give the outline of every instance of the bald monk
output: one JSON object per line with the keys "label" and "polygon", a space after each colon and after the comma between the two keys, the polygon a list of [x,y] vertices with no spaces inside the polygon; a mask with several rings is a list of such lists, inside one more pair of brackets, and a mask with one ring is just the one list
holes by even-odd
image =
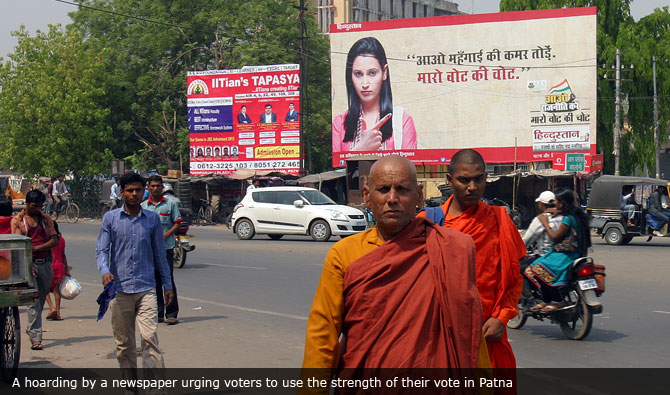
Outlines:
{"label": "bald monk", "polygon": [[376,227],[338,241],[327,254],[307,324],[303,368],[318,368],[331,374],[338,368],[461,368],[490,367],[481,332],[481,307],[475,283],[474,244],[470,236],[435,225],[423,218],[414,219],[416,210],[423,200],[423,187],[417,184],[416,169],[410,161],[400,156],[389,156],[381,159],[372,166],[368,182],[363,191],[365,205],[371,209],[377,223]]}
{"label": "bald monk", "polygon": [[[444,226],[460,231],[472,237],[476,247],[476,280],[481,299],[484,317],[482,331],[485,338],[491,363],[493,368],[516,368],[516,362],[512,349],[507,339],[505,328],[508,321],[518,314],[518,303],[522,286],[522,279],[520,275],[519,261],[525,254],[525,246],[514,224],[506,213],[504,208],[490,206],[481,201],[486,185],[486,165],[479,152],[469,149],[465,149],[457,152],[452,158],[447,175],[447,181],[453,187],[454,193],[441,207],[444,217]],[[425,216],[425,211],[418,215]]]}

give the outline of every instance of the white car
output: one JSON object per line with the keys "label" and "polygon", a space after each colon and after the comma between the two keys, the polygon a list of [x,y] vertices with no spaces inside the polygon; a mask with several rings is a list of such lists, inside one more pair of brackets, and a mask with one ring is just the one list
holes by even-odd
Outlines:
{"label": "white car", "polygon": [[268,187],[254,189],[250,191],[234,209],[231,222],[233,226],[233,232],[237,234],[238,238],[244,240],[250,239],[256,234],[268,234],[271,239],[279,239],[284,235],[310,235],[315,241],[328,241],[331,235],[346,236],[363,231],[368,227],[363,211],[344,205],[338,205],[327,196],[315,189],[303,187]]}

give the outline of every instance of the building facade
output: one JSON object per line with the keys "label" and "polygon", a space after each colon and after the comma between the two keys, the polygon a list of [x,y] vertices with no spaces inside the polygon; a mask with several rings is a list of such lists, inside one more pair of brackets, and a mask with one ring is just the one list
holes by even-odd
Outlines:
{"label": "building facade", "polygon": [[460,14],[457,3],[443,0],[313,0],[313,5],[317,12],[317,18],[321,32],[328,33],[330,24],[375,21],[384,20]]}

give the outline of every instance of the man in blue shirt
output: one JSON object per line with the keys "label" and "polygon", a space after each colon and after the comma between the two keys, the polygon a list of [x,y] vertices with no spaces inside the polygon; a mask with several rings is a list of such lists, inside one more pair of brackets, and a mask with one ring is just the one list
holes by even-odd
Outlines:
{"label": "man in blue shirt", "polygon": [[[174,325],[178,323],[178,314],[179,310],[176,286],[174,281],[173,264],[173,252],[175,245],[175,240],[174,235],[177,230],[182,219],[178,208],[178,204],[175,200],[167,199],[163,196],[163,181],[161,176],[154,175],[148,178],[148,188],[150,195],[148,199],[141,203],[141,207],[146,210],[151,211],[159,215],[162,227],[168,265],[169,265],[172,288],[174,295],[172,304],[165,305],[161,292],[157,292],[158,312],[158,322],[164,322],[170,325]],[[159,272],[157,270],[155,273],[157,291],[161,291],[163,283]]]}
{"label": "man in blue shirt", "polygon": [[130,172],[120,177],[121,195],[124,202],[123,207],[109,211],[104,215],[97,243],[96,256],[98,269],[102,276],[103,287],[113,280],[117,291],[116,297],[110,304],[112,328],[117,350],[117,359],[124,379],[137,379],[137,357],[135,341],[135,329],[136,323],[141,335],[142,365],[146,369],[145,378],[160,379],[165,377],[165,367],[162,352],[159,347],[157,332],[157,303],[154,271],[158,270],[163,280],[165,301],[169,305],[173,298],[173,294],[160,219],[157,214],[141,209],[140,205],[146,181],[138,174]]}

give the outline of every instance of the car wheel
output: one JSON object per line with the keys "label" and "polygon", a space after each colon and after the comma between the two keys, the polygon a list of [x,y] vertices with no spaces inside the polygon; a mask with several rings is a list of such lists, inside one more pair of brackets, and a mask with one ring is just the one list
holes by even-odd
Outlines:
{"label": "car wheel", "polygon": [[246,219],[242,219],[237,222],[235,232],[240,240],[248,240],[254,237],[255,233],[254,225],[250,220]]}
{"label": "car wheel", "polygon": [[612,227],[607,230],[605,236],[605,241],[606,239],[607,244],[614,245],[621,245],[623,240],[623,236],[620,230],[616,228]]}
{"label": "car wheel", "polygon": [[326,221],[322,220],[314,221],[310,227],[310,234],[312,238],[316,241],[324,242],[330,239],[331,235],[331,231],[330,227]]}
{"label": "car wheel", "polygon": [[269,238],[273,240],[278,240],[282,238],[283,236],[283,234],[268,234]]}

